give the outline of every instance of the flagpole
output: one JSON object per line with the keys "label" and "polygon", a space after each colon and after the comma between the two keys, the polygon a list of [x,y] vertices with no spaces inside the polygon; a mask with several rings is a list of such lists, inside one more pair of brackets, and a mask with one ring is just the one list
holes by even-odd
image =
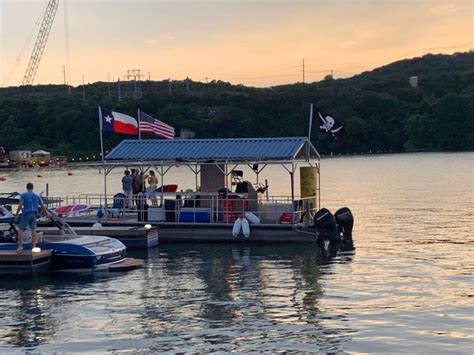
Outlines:
{"label": "flagpole", "polygon": [[311,103],[310,108],[309,126],[308,135],[308,139],[309,143],[307,147],[307,158],[309,162],[310,154],[311,134],[312,129],[313,115],[313,103]]}
{"label": "flagpole", "polygon": [[140,141],[141,139],[141,134],[140,119],[140,110],[138,107],[137,111],[138,127],[138,137]]}
{"label": "flagpole", "polygon": [[102,113],[100,105],[98,106],[99,118],[100,138],[101,147],[101,151],[102,167],[104,179],[104,204],[105,216],[107,216],[107,184],[106,179],[107,173],[105,167],[104,151],[103,140],[103,132],[102,134],[103,128],[103,122]]}

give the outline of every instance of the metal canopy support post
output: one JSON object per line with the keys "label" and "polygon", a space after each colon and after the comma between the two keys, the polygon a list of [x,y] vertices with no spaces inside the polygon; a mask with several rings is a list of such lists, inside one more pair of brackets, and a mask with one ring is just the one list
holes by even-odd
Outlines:
{"label": "metal canopy support post", "polygon": [[234,164],[234,165],[230,171],[228,169],[228,161],[226,161],[225,164],[225,170],[222,170],[218,164],[216,164],[216,165],[220,171],[221,170],[222,172],[225,176],[225,187],[228,191],[228,186],[229,186],[228,182],[228,178],[231,173],[232,175],[232,171],[240,165],[238,164]]}
{"label": "metal canopy support post", "polygon": [[254,164],[258,165],[258,163],[253,163],[251,167],[251,164],[247,164],[251,170],[252,170],[255,172],[256,176],[256,182],[258,185],[259,181],[259,174],[264,170],[267,165],[268,164],[264,164],[262,168],[260,169],[258,169],[258,167],[254,171],[253,167]]}
{"label": "metal canopy support post", "polygon": [[257,185],[259,182],[259,175],[267,166],[267,164],[264,164],[262,168],[258,170],[258,168],[256,173],[257,175]]}
{"label": "metal canopy support post", "polygon": [[216,163],[215,165],[225,176],[226,174],[226,173],[225,169],[223,169],[219,166],[221,165]]}
{"label": "metal canopy support post", "polygon": [[292,163],[291,166],[291,170],[288,168],[287,168],[285,164],[281,164],[284,169],[288,172],[290,176],[291,190],[291,197],[292,205],[295,199],[294,186],[294,174],[296,170],[297,166],[297,164]]}
{"label": "metal canopy support post", "polygon": [[160,166],[161,170],[159,174],[160,174],[161,182],[161,186],[160,203],[163,208],[164,206],[164,171],[164,167],[162,163]]}
{"label": "metal canopy support post", "polygon": [[290,172],[289,173],[290,177],[291,191],[292,210],[293,211],[294,194],[294,172],[292,171]]}
{"label": "metal canopy support post", "polygon": [[159,167],[161,168],[157,169],[159,168],[155,166],[155,168],[160,176],[161,180],[161,189],[160,202],[163,207],[164,195],[164,175],[170,170],[172,166],[171,165],[164,169],[164,165],[162,161]]}
{"label": "metal canopy support post", "polygon": [[316,166],[317,172],[316,185],[317,183],[316,190],[318,196],[317,201],[317,208],[315,209],[319,210],[321,207],[321,199],[320,176],[320,163],[317,163]]}
{"label": "metal canopy support post", "polygon": [[186,165],[195,175],[195,184],[196,192],[198,192],[198,174],[199,174],[201,170],[199,164],[198,166],[196,163],[195,168],[191,165]]}

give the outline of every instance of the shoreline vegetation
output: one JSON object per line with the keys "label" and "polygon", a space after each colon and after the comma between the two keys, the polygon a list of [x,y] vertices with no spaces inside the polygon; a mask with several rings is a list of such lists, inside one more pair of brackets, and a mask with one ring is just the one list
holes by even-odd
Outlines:
{"label": "shoreline vegetation", "polygon": [[[442,150],[411,150],[413,151],[393,152],[377,152],[359,153],[353,152],[353,153],[321,154],[321,160],[330,159],[374,156],[399,155],[422,154],[433,154],[440,153],[445,154],[468,153],[474,152],[474,150],[444,151]],[[93,169],[97,168],[102,169],[102,164],[101,160],[91,160],[89,161],[76,161],[70,162],[65,166],[58,166],[54,165],[48,166],[18,167],[0,167],[0,172],[22,171],[33,170],[57,170],[66,171],[70,169],[81,168],[88,168]]]}
{"label": "shoreline vegetation", "polygon": [[[197,138],[261,137],[280,136],[307,136],[310,103],[344,123],[345,133],[336,140],[318,131],[319,123],[316,115],[313,122],[312,143],[325,158],[331,155],[335,156],[378,154],[382,152],[400,153],[407,152],[474,151],[474,52],[449,55],[427,55],[417,58],[403,60],[345,79],[335,79],[329,76],[318,82],[281,85],[268,88],[248,87],[215,80],[205,83],[190,80],[178,81],[140,81],[140,98],[134,98],[133,84],[129,89],[123,82],[119,102],[118,84],[101,82],[68,88],[64,85],[39,85],[31,87],[26,99],[20,100],[21,87],[0,88],[0,143],[7,151],[45,149],[56,155],[66,155],[69,160],[97,156],[99,149],[98,105],[136,116],[137,107],[177,128],[195,131]],[[109,150],[122,140],[137,138],[110,133],[104,135],[105,149]],[[416,85],[413,85],[412,77],[416,77]],[[154,136],[143,134],[144,139]]]}

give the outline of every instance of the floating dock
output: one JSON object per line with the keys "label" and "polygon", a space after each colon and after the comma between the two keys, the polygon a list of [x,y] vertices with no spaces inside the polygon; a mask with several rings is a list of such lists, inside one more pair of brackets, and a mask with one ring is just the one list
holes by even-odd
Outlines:
{"label": "floating dock", "polygon": [[109,271],[112,272],[119,272],[130,271],[130,270],[142,267],[144,264],[144,260],[142,259],[138,259],[128,258],[118,263],[113,264],[109,266]]}
{"label": "floating dock", "polygon": [[[173,222],[149,222],[123,221],[111,221],[103,222],[103,228],[91,228],[92,220],[67,219],[68,224],[72,226],[79,234],[100,235],[116,238],[129,247],[150,247],[158,244],[158,240],[162,242],[207,242],[214,243],[218,242],[229,243],[317,243],[317,234],[315,230],[289,224],[250,224],[250,235],[247,239],[241,234],[234,238],[232,234],[233,223],[195,223]],[[59,233],[58,229],[41,227],[39,228],[45,235]],[[144,228],[144,223],[149,223],[153,228],[148,230]]]}
{"label": "floating dock", "polygon": [[7,250],[3,251],[0,251],[0,275],[16,275],[20,274],[29,275],[48,272],[51,260],[51,250],[43,250],[39,252],[31,252],[31,250],[23,250],[20,252],[16,252],[16,250]]}

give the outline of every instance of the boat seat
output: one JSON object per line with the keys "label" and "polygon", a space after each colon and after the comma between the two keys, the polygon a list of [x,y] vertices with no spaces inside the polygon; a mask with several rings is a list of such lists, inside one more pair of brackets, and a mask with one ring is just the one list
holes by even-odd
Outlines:
{"label": "boat seat", "polygon": [[126,196],[122,193],[118,193],[114,195],[113,200],[113,204],[111,208],[108,208],[107,212],[109,217],[112,217],[117,218],[124,215],[123,214],[124,202],[126,198]]}

